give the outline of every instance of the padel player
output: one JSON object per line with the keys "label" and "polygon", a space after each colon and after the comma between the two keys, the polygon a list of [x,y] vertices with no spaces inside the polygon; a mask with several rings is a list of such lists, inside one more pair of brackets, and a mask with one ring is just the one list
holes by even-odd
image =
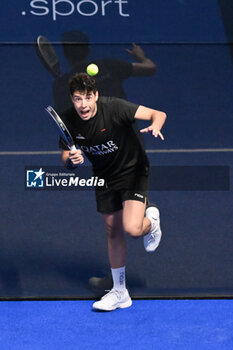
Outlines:
{"label": "padel player", "polygon": [[101,189],[96,189],[97,210],[102,216],[106,226],[108,246],[108,252],[113,280],[113,288],[98,301],[93,304],[94,309],[110,311],[119,308],[125,308],[131,306],[132,302],[126,287],[125,271],[126,259],[126,249],[125,232],[134,237],[143,236],[145,251],[152,252],[158,247],[161,237],[161,233],[158,209],[153,205],[146,206],[149,176],[149,162],[139,137],[132,126],[136,118],[150,122],[152,124],[145,129],[139,130],[143,133],[152,133],[154,137],[164,138],[160,131],[166,119],[165,113],[139,105],[134,104],[118,98],[110,97],[99,97],[94,78],[85,73],[79,73],[72,78],[69,85],[73,106],[63,114],[63,120],[68,128],[80,149],[75,151],[70,151],[61,138],[60,143],[62,150],[62,159],[67,168],[72,168],[83,162],[82,151],[92,164],[94,175],[105,180],[106,186]]}

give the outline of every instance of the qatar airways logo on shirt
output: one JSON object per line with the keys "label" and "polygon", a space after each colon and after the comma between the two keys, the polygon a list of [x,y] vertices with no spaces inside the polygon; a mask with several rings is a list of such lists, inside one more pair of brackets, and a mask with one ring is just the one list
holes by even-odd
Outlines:
{"label": "qatar airways logo on shirt", "polygon": [[80,0],[82,1],[74,0],[33,0],[29,2],[30,10],[22,10],[21,14],[24,16],[28,15],[39,16],[46,16],[50,17],[55,22],[59,17],[70,16],[74,14],[86,17],[96,16],[94,15],[106,16],[114,11],[118,15],[124,17],[130,16],[127,9],[128,0]]}
{"label": "qatar airways logo on shirt", "polygon": [[105,155],[111,153],[112,153],[118,150],[118,146],[111,140],[104,144],[89,146],[80,146],[81,150],[86,153],[88,153],[92,155]]}

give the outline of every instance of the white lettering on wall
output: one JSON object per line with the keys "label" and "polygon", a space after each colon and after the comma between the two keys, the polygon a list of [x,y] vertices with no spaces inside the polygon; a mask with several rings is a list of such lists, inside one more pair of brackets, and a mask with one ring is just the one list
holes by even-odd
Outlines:
{"label": "white lettering on wall", "polygon": [[[67,0],[53,0],[52,3],[52,10],[53,20],[55,21],[57,17],[57,15],[63,16],[67,16],[71,15],[74,11],[74,6],[72,2],[73,1]],[[62,12],[57,10],[57,4],[60,4],[58,3],[65,4],[69,5],[65,7],[68,9],[71,9],[67,12]]]}
{"label": "white lettering on wall", "polygon": [[[102,16],[108,16],[108,8],[113,7],[113,5],[117,12],[116,12],[119,16],[126,17],[130,16],[125,7],[128,3],[129,0],[80,0],[82,1],[74,0],[32,0],[30,3],[30,14],[36,16],[46,16],[50,15],[54,22],[57,20],[59,16],[70,16],[76,14],[83,16],[94,16],[98,14]],[[20,13],[25,16],[27,12],[23,11]]]}
{"label": "white lettering on wall", "polygon": [[[37,1],[39,0],[34,0],[32,1],[31,1],[30,5],[33,9],[40,10],[37,12],[31,11],[30,10],[31,14],[39,16],[43,16],[48,14],[49,12],[49,8],[45,6],[40,6],[35,4],[38,3],[42,3],[46,5],[49,3],[45,0],[43,0]],[[26,13],[24,10],[23,14],[25,15]],[[42,9],[42,13],[41,11]]]}
{"label": "white lettering on wall", "polygon": [[[98,11],[98,6],[94,1],[90,0],[83,0],[79,2],[78,1],[77,8],[78,13],[82,15],[83,16],[94,16]],[[92,4],[94,9],[93,12],[89,12],[91,13],[81,11],[81,5],[85,3],[90,3]]]}

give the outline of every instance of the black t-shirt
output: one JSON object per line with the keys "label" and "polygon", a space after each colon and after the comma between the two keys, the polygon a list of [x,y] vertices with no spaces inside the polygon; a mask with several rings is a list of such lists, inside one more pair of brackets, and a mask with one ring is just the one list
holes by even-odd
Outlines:
{"label": "black t-shirt", "polygon": [[[105,179],[109,185],[118,183],[123,181],[126,176],[133,173],[148,174],[149,163],[143,146],[140,137],[133,127],[134,116],[139,106],[121,99],[110,97],[100,97],[97,103],[97,112],[95,116],[87,121],[83,121],[78,115],[74,108],[71,108],[62,115],[62,118],[79,148],[81,149],[93,165],[94,175]],[[60,138],[60,147],[63,149],[68,149],[63,140]]]}

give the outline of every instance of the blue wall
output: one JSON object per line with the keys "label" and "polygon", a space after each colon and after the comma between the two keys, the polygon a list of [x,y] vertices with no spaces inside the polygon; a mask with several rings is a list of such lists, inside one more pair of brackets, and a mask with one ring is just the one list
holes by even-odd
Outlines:
{"label": "blue wall", "polygon": [[[182,42],[189,43],[226,43],[227,41],[219,5],[225,8],[228,1],[206,0],[151,0],[147,1],[125,0],[113,0],[104,6],[107,1],[97,0],[31,0],[4,0],[1,4],[1,21],[0,42],[34,42],[35,37],[42,32],[54,42],[59,42],[64,31],[80,28],[89,33],[90,38],[93,43],[120,43],[136,41],[140,43],[144,42],[151,43],[178,43]],[[230,4],[227,9],[228,14],[232,8]]]}

